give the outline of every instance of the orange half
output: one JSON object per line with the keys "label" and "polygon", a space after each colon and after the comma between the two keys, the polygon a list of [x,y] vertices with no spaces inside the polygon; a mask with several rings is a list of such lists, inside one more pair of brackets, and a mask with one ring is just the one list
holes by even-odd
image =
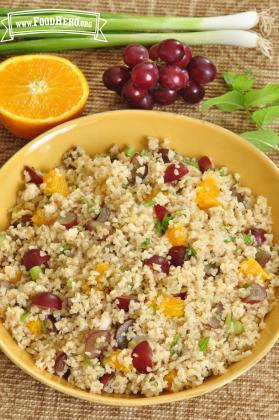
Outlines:
{"label": "orange half", "polygon": [[57,56],[45,54],[31,54],[27,55],[9,58],[0,64],[0,119],[7,129],[17,136],[26,139],[30,139],[40,134],[50,128],[56,125],[80,115],[86,103],[89,93],[89,89],[87,81],[85,77],[79,68],[68,60]]}

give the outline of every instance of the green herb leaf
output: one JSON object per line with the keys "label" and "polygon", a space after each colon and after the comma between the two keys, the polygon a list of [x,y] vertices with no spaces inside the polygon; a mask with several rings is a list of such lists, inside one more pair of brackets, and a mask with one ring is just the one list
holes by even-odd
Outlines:
{"label": "green herb leaf", "polygon": [[66,243],[58,253],[58,255],[63,255],[67,252],[65,251],[70,251],[71,249],[71,245],[67,244]]}
{"label": "green herb leaf", "polygon": [[67,282],[67,286],[70,288],[72,288],[75,282],[75,280],[73,279],[68,279]]}
{"label": "green herb leaf", "polygon": [[157,222],[155,226],[156,232],[161,235],[165,233],[168,227],[169,221],[173,219],[173,216],[169,215],[166,215],[162,220]]}
{"label": "green herb leaf", "polygon": [[210,337],[208,336],[206,337],[205,337],[199,341],[199,348],[201,352],[205,352],[207,350],[209,342]]}
{"label": "green herb leaf", "polygon": [[188,246],[185,251],[185,256],[187,260],[187,257],[191,257],[193,256],[196,260],[197,258],[197,253],[196,249],[191,246]]}
{"label": "green herb leaf", "polygon": [[180,340],[181,339],[181,335],[178,333],[177,333],[172,341],[170,345],[170,355],[172,356],[177,353],[177,349],[175,349],[176,346]]}
{"label": "green herb leaf", "polygon": [[229,238],[224,240],[225,243],[235,242],[236,241],[236,237],[234,236],[230,236]]}
{"label": "green herb leaf", "polygon": [[220,170],[219,174],[221,174],[219,175],[223,177],[226,176],[226,174],[224,170],[222,170],[224,169]]}
{"label": "green herb leaf", "polygon": [[86,354],[83,355],[84,363],[88,366],[93,367],[97,366],[96,365],[90,357]]}
{"label": "green herb leaf", "polygon": [[262,126],[267,125],[273,123],[279,116],[279,105],[275,106],[272,106],[264,108],[258,110],[253,112],[251,116],[255,123],[258,125]]}
{"label": "green herb leaf", "polygon": [[27,321],[27,320],[32,314],[32,313],[28,311],[28,312],[23,313],[20,317],[20,321],[23,323]]}
{"label": "green herb leaf", "polygon": [[242,237],[245,244],[249,246],[250,245],[252,245],[254,241],[252,236],[249,234],[242,234]]}
{"label": "green herb leaf", "polygon": [[245,94],[244,100],[244,104],[246,108],[261,107],[271,104],[279,99],[279,84],[267,84],[264,88],[257,90],[253,90]]}
{"label": "green herb leaf", "polygon": [[235,91],[230,91],[223,95],[213,98],[209,99],[203,103],[202,108],[204,110],[208,110],[210,107],[215,106],[220,109],[226,112],[231,112],[239,110],[244,108],[244,96],[241,92]]}
{"label": "green herb leaf", "polygon": [[184,159],[183,157],[183,161],[184,163],[194,167],[198,169],[199,169],[199,167],[198,163],[194,160],[189,159],[185,157]]}
{"label": "green herb leaf", "polygon": [[133,157],[135,153],[135,148],[131,146],[129,146],[125,151],[125,155],[128,157]]}
{"label": "green herb leaf", "polygon": [[141,244],[141,249],[143,250],[147,249],[147,248],[150,243],[150,238],[146,238],[145,240],[144,238],[144,242],[143,240]]}
{"label": "green herb leaf", "polygon": [[233,330],[234,330],[233,332],[237,335],[241,334],[244,330],[244,327],[241,321],[237,320],[233,320]]}
{"label": "green herb leaf", "polygon": [[267,129],[266,130],[248,131],[241,134],[241,137],[248,141],[258,148],[264,152],[268,152],[274,150],[278,150],[279,137],[278,136],[273,130]]}
{"label": "green herb leaf", "polygon": [[224,79],[226,83],[232,90],[236,90],[242,92],[250,91],[254,83],[255,79],[256,78],[251,75],[251,70],[247,70],[247,71],[242,74],[241,74],[234,72],[225,72],[224,75]]}
{"label": "green herb leaf", "polygon": [[144,204],[145,207],[149,207],[153,206],[155,202],[152,200],[148,200],[150,201],[146,201]]}
{"label": "green herb leaf", "polygon": [[142,149],[142,151],[140,153],[141,156],[144,157],[148,155],[148,150],[146,149]]}

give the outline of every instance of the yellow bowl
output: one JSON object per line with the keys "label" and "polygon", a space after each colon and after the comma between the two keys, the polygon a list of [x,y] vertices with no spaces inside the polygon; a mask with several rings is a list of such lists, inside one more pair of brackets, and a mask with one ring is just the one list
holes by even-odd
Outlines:
{"label": "yellow bowl", "polygon": [[[279,172],[275,165],[263,154],[236,135],[222,128],[203,121],[197,120],[174,114],[152,111],[128,110],[102,113],[74,120],[52,129],[25,146],[10,159],[0,170],[0,200],[1,204],[0,229],[4,229],[8,222],[7,210],[15,203],[16,194],[22,182],[22,169],[25,164],[32,165],[43,170],[47,170],[58,164],[63,153],[72,146],[79,145],[91,154],[105,151],[113,142],[122,146],[129,144],[139,147],[146,145],[146,135],[170,139],[172,147],[188,156],[196,156],[209,155],[217,166],[227,166],[231,171],[241,173],[242,184],[251,188],[254,193],[266,196],[273,211],[274,235],[277,242],[279,237]],[[230,366],[224,375],[210,378],[201,385],[193,389],[152,397],[113,395],[109,394],[97,395],[72,387],[63,380],[51,375],[36,368],[30,356],[18,347],[10,335],[0,323],[0,344],[3,351],[15,364],[39,381],[61,392],[93,402],[122,406],[128,405],[135,406],[165,403],[191,398],[212,391],[236,378],[257,363],[272,347],[279,335],[279,305],[276,305],[266,319],[266,328],[262,331],[260,339],[249,357]]]}

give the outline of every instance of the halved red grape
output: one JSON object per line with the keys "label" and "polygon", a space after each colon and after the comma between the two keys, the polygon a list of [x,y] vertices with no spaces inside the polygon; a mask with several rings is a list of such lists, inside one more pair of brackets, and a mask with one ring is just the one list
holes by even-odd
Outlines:
{"label": "halved red grape", "polygon": [[25,253],[22,263],[27,268],[25,269],[30,270],[32,267],[37,266],[47,265],[48,261],[50,257],[49,256],[45,251],[43,256],[42,254],[42,250],[39,248],[33,248],[35,249],[31,249]]}
{"label": "halved red grape", "polygon": [[196,56],[191,59],[191,60],[187,68],[190,78],[191,79],[200,84],[206,84],[211,82],[215,79],[217,72],[215,65],[207,58],[203,56]]}
{"label": "halved red grape", "polygon": [[157,65],[154,63],[148,62],[144,62],[138,64],[132,69],[131,76],[132,81],[135,86],[140,88],[143,89],[149,89],[155,86],[158,81],[159,77],[159,73]]}
{"label": "halved red grape", "polygon": [[20,224],[22,225],[20,226],[26,226],[33,225],[32,218],[33,217],[29,214],[26,214],[22,216],[18,219],[16,220],[12,223],[12,226],[16,227],[17,226]]}
{"label": "halved red grape", "polygon": [[30,178],[30,181],[36,184],[37,185],[39,185],[43,183],[43,178],[42,174],[38,172],[38,171],[31,167],[27,166],[25,166],[25,170],[28,174]]}
{"label": "halved red grape", "polygon": [[180,94],[184,101],[188,104],[195,104],[201,101],[205,95],[205,91],[202,85],[199,84],[192,80],[190,80],[187,84],[180,92]]}
{"label": "halved red grape", "polygon": [[159,44],[158,49],[158,54],[159,58],[167,63],[171,63],[169,64],[175,63],[180,60],[181,60],[184,54],[184,46],[180,41],[173,39],[166,39]]}
{"label": "halved red grape", "polygon": [[[106,330],[94,330],[89,333],[89,334],[86,339],[85,344],[85,351],[86,353],[90,353],[90,358],[94,359],[95,358],[99,358],[105,350],[107,346],[108,342],[110,338],[110,332]],[[97,339],[101,337],[102,337],[106,338],[100,342],[97,343]]]}
{"label": "halved red grape", "polygon": [[110,211],[108,207],[104,205],[105,206],[101,207],[100,211],[96,219],[98,222],[103,223],[109,220],[110,216]]}
{"label": "halved red grape", "polygon": [[103,384],[103,389],[105,389],[105,388],[113,377],[115,376],[115,372],[110,372],[112,373],[105,373],[100,379],[99,377],[99,381]]}
{"label": "halved red grape", "polygon": [[78,223],[76,214],[72,212],[68,212],[65,216],[60,216],[57,220],[58,224],[59,223],[67,229],[69,229],[77,225]]}
{"label": "halved red grape", "polygon": [[52,293],[48,292],[41,292],[31,298],[31,302],[32,304],[42,308],[52,309],[61,310],[62,308],[62,302],[60,298],[56,295]]}
{"label": "halved red grape", "polygon": [[221,326],[221,322],[216,315],[217,314],[213,314],[209,319],[208,324],[211,328],[216,329],[220,328]]}
{"label": "halved red grape", "polygon": [[153,109],[154,103],[154,102],[153,98],[151,94],[147,93],[142,99],[134,103],[131,103],[131,107],[135,109],[143,109],[148,110]]}
{"label": "halved red grape", "polygon": [[258,263],[263,267],[265,267],[268,262],[269,262],[271,258],[271,254],[268,252],[264,250],[261,249],[257,251],[255,258]]}
{"label": "halved red grape", "polygon": [[165,162],[163,163],[168,163],[170,162],[169,155],[169,149],[165,148],[160,148],[159,151],[159,153],[161,153],[163,161]]}
{"label": "halved red grape", "polygon": [[169,273],[170,265],[168,260],[164,257],[156,255],[155,255],[148,259],[146,259],[144,260],[144,264],[149,266],[149,267],[153,268],[153,264],[158,265],[160,266],[161,272],[167,274]]}
{"label": "halved red grape", "polygon": [[182,44],[184,49],[184,53],[182,57],[179,61],[178,61],[174,63],[181,68],[185,68],[189,63],[192,58],[192,52],[190,48],[184,44]]}
{"label": "halved red grape", "polygon": [[265,242],[266,238],[265,237],[266,232],[264,229],[260,228],[252,227],[248,227],[244,232],[245,234],[249,234],[253,235],[257,243],[257,244],[261,244]]}
{"label": "halved red grape", "polygon": [[266,299],[267,298],[267,294],[265,289],[257,283],[252,283],[250,286],[250,292],[249,296],[245,299],[245,302],[251,304],[255,304],[260,302]]}
{"label": "halved red grape", "polygon": [[143,45],[139,44],[130,44],[124,49],[123,54],[123,59],[126,64],[130,67],[133,67],[138,64],[145,61],[149,58],[149,54],[148,51]]}
{"label": "halved red grape", "polygon": [[203,156],[198,160],[198,164],[201,171],[202,172],[204,172],[212,168],[212,163],[209,157],[207,156]]}
{"label": "halved red grape", "polygon": [[64,369],[65,365],[66,357],[67,357],[65,353],[61,351],[59,351],[56,355],[55,359],[54,370],[55,374],[58,375],[62,373]]}
{"label": "halved red grape", "polygon": [[176,267],[181,266],[183,266],[185,259],[186,247],[184,246],[174,246],[169,250],[168,255],[170,258],[170,264]]}
{"label": "halved red grape", "polygon": [[128,340],[126,335],[130,327],[133,325],[134,321],[133,319],[127,319],[123,324],[119,325],[117,329],[115,334],[115,338],[117,342],[118,348],[123,349],[128,347]]}
{"label": "halved red grape", "polygon": [[159,44],[154,44],[149,50],[149,56],[152,61],[157,61],[159,58],[158,54],[158,50]]}
{"label": "halved red grape", "polygon": [[185,291],[181,291],[181,292],[173,294],[172,296],[174,297],[178,297],[183,300],[185,300],[187,296],[187,292]]}
{"label": "halved red grape", "polygon": [[122,90],[122,97],[132,104],[136,104],[140,101],[146,96],[147,92],[146,90],[139,88],[133,85],[134,84],[130,81],[129,80],[124,86]]}
{"label": "halved red grape", "polygon": [[123,309],[126,312],[130,311],[129,310],[129,306],[131,301],[134,300],[134,301],[137,300],[137,297],[133,295],[129,295],[131,296],[121,296],[117,297],[117,301],[118,301],[117,305],[119,309]]}
{"label": "halved red grape", "polygon": [[128,68],[124,66],[115,66],[106,70],[103,74],[103,82],[106,87],[110,90],[115,91],[120,94],[122,89],[126,82],[130,81],[130,72]]}
{"label": "halved red grape", "polygon": [[163,87],[165,87],[172,90],[179,90],[185,86],[189,79],[189,77],[187,71],[175,65],[166,64],[160,68],[159,75],[159,80]]}
{"label": "halved red grape", "polygon": [[177,100],[178,96],[178,94],[176,90],[169,89],[164,87],[158,87],[160,88],[154,90],[153,93],[153,97],[155,101],[156,102],[161,105],[169,105],[173,103]]}
{"label": "halved red grape", "polygon": [[183,164],[182,163],[178,163],[176,164],[170,164],[166,169],[164,177],[164,182],[167,183],[179,180],[185,176],[188,172],[188,171],[187,167]]}
{"label": "halved red grape", "polygon": [[156,216],[160,221],[164,219],[164,217],[170,214],[170,213],[166,207],[165,209],[165,207],[158,204],[154,206],[154,211]]}
{"label": "halved red grape", "polygon": [[150,345],[147,341],[143,341],[136,345],[132,352],[132,357],[133,365],[138,372],[143,373],[148,373],[149,369],[153,367],[153,353]]}

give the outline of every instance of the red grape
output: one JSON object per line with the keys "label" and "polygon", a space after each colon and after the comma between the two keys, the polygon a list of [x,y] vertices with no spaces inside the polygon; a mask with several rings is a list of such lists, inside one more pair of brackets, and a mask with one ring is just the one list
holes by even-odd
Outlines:
{"label": "red grape", "polygon": [[180,163],[181,164],[171,164],[167,167],[165,172],[164,179],[165,183],[167,183],[175,181],[180,179],[188,173],[188,169],[187,168],[184,164]]}
{"label": "red grape", "polygon": [[127,332],[134,322],[134,320],[132,319],[127,319],[123,324],[119,325],[117,329],[115,334],[115,338],[117,342],[118,348],[123,349],[128,347],[128,340],[126,336]]}
{"label": "red grape", "polygon": [[135,103],[133,103],[131,104],[132,108],[137,109],[144,109],[146,110],[153,109],[154,103],[154,102],[153,98],[151,94],[147,93],[143,98]]}
{"label": "red grape", "polygon": [[28,166],[25,166],[25,170],[28,174],[30,178],[30,181],[36,184],[37,185],[39,185],[43,183],[43,176],[37,171],[33,168]]}
{"label": "red grape", "polygon": [[169,155],[168,156],[169,152],[169,149],[165,148],[160,148],[159,151],[160,154],[161,152],[162,158],[164,163],[168,163],[170,162]]}
{"label": "red grape", "polygon": [[40,248],[35,248],[26,252],[23,258],[23,264],[26,268],[28,270],[35,266],[39,266],[46,265],[49,259],[49,255],[45,253],[45,255],[41,255],[41,251],[42,252]]}
{"label": "red grape", "polygon": [[174,297],[178,297],[183,300],[185,300],[187,296],[187,292],[186,291],[182,291],[178,293],[171,295]]}
{"label": "red grape", "polygon": [[146,95],[146,90],[136,87],[135,87],[131,81],[128,81],[124,86],[122,90],[122,94],[123,98],[127,100],[129,103],[136,104],[143,99]]}
{"label": "red grape", "polygon": [[120,94],[122,89],[126,82],[130,80],[130,72],[128,68],[124,66],[116,66],[108,69],[103,73],[103,82],[106,87],[110,90],[115,91]]}
{"label": "red grape", "polygon": [[159,75],[159,80],[163,87],[165,87],[172,90],[178,90],[184,87],[188,81],[189,78],[186,70],[183,70],[179,67],[175,65],[171,65],[167,64],[160,68]]}
{"label": "red grape", "polygon": [[184,54],[184,47],[182,43],[174,39],[168,39],[161,42],[158,47],[158,54],[159,58],[167,63],[175,63],[181,59],[183,59],[182,58]]}
{"label": "red grape", "polygon": [[159,73],[157,65],[154,63],[148,62],[144,62],[138,64],[132,69],[131,76],[132,81],[135,86],[144,89],[149,89],[155,86],[158,81],[159,77]]}
{"label": "red grape", "polygon": [[148,372],[148,368],[152,368],[153,366],[153,355],[152,350],[148,342],[145,340],[136,345],[137,346],[133,349],[132,354],[133,365],[136,369],[138,371],[141,373],[146,373]]}
{"label": "red grape", "polygon": [[250,294],[245,300],[246,303],[253,304],[259,303],[267,298],[267,294],[265,289],[257,283],[252,283],[250,286]]}
{"label": "red grape", "polygon": [[136,300],[136,296],[119,296],[117,299],[118,302],[117,305],[119,309],[123,309],[126,313],[127,312],[129,311],[129,307],[130,303],[132,300]]}
{"label": "red grape", "polygon": [[161,266],[160,267],[162,272],[166,274],[170,273],[169,272],[170,264],[169,266],[169,261],[164,257],[156,255],[155,255],[148,259],[145,259],[144,264],[147,265],[152,268],[153,266],[153,264]]}
{"label": "red grape", "polygon": [[205,91],[203,87],[191,79],[187,84],[180,92],[181,96],[186,103],[189,104],[195,104],[201,101],[205,95]]}
{"label": "red grape", "polygon": [[151,60],[156,61],[159,59],[158,54],[158,50],[159,44],[154,44],[149,50],[149,56]]}
{"label": "red grape", "polygon": [[191,79],[200,84],[206,84],[211,82],[215,79],[217,72],[215,65],[207,58],[203,56],[196,56],[191,59],[191,60],[187,68],[190,78]]}
{"label": "red grape", "polygon": [[201,171],[202,172],[204,172],[212,168],[212,163],[209,157],[207,156],[203,156],[198,160],[198,164]]}
{"label": "red grape", "polygon": [[[94,330],[89,333],[89,334],[86,339],[85,344],[85,351],[86,353],[90,353],[90,358],[99,358],[102,354],[105,349],[110,338],[110,332],[106,330]],[[100,336],[105,338],[105,340],[98,343],[97,344],[97,340]]]}
{"label": "red grape", "polygon": [[265,242],[266,238],[265,237],[266,232],[264,229],[260,228],[250,227],[244,231],[245,234],[249,234],[253,235],[257,243],[257,244],[261,244]]}
{"label": "red grape", "polygon": [[257,251],[255,258],[258,263],[263,267],[265,267],[268,262],[269,262],[271,258],[271,254],[264,250],[261,249]]}
{"label": "red grape", "polygon": [[103,384],[103,389],[107,386],[111,379],[115,376],[115,372],[110,372],[112,373],[105,373],[100,379],[99,377],[99,381]]}
{"label": "red grape", "polygon": [[32,304],[42,308],[53,309],[61,310],[62,308],[62,302],[60,298],[56,295],[49,292],[42,292],[32,297],[31,302]]}
{"label": "red grape", "polygon": [[59,351],[56,356],[55,360],[54,369],[55,374],[59,375],[59,374],[63,372],[65,364],[66,356],[65,352]]}
{"label": "red grape", "polygon": [[23,226],[33,225],[32,218],[33,217],[29,214],[26,214],[20,217],[20,218],[15,220],[12,224],[12,226],[17,227],[20,223],[22,227]]}
{"label": "red grape", "polygon": [[160,221],[164,219],[164,217],[170,214],[170,213],[165,207],[158,204],[154,206],[154,211],[156,216]]}
{"label": "red grape", "polygon": [[184,246],[174,246],[169,250],[168,255],[169,257],[170,255],[170,264],[176,267],[181,266],[183,266],[185,257],[186,247]]}
{"label": "red grape", "polygon": [[155,101],[156,102],[161,105],[169,105],[175,102],[178,97],[177,91],[176,90],[172,90],[164,87],[160,87],[160,88],[154,90],[153,93],[153,97]]}
{"label": "red grape", "polygon": [[72,212],[68,212],[64,217],[60,216],[57,220],[58,224],[59,223],[67,229],[69,229],[77,225],[77,216]]}
{"label": "red grape", "polygon": [[190,48],[184,44],[182,44],[184,49],[184,53],[183,57],[178,61],[174,63],[181,68],[185,68],[189,63],[192,58],[192,52]]}
{"label": "red grape", "polygon": [[133,67],[138,64],[148,59],[149,58],[149,54],[147,49],[142,45],[138,44],[130,44],[124,49],[123,54],[123,59],[126,64],[130,67]]}

